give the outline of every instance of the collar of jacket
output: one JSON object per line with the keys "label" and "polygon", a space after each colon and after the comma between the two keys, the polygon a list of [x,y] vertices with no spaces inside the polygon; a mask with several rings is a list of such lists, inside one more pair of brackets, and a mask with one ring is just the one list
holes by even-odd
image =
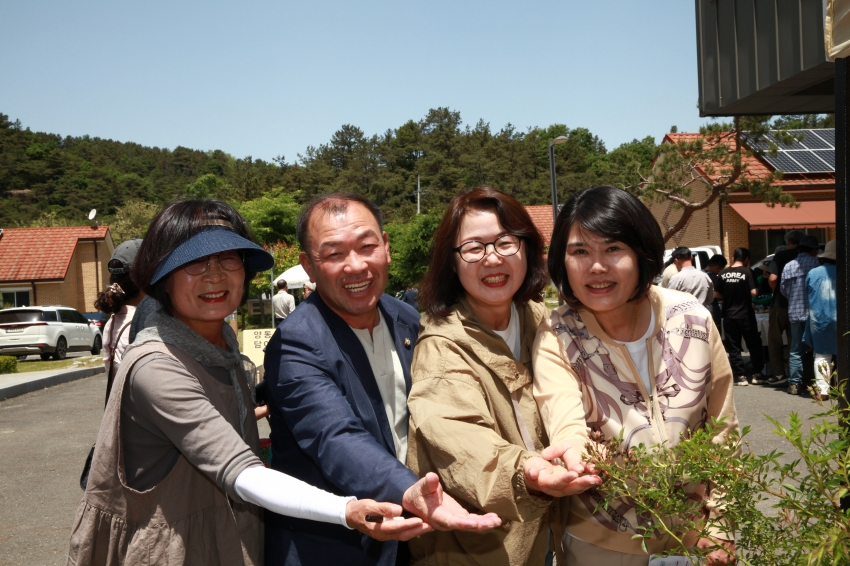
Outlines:
{"label": "collar of jacket", "polygon": [[511,393],[532,382],[531,363],[531,350],[540,320],[545,317],[545,307],[537,303],[516,304],[520,325],[521,354],[519,363],[514,359],[512,351],[501,337],[484,325],[474,313],[465,299],[460,299],[449,316],[441,319],[429,317],[425,328],[419,338],[420,341],[431,335],[441,337],[455,343],[481,360],[504,384]]}
{"label": "collar of jacket", "polygon": [[[598,338],[607,345],[614,347],[620,347],[621,345],[608,335],[603,329],[596,319],[592,312],[580,305],[578,311],[582,321],[588,329],[590,333]],[[655,316],[655,325],[649,337],[656,336],[664,323],[663,310],[663,298],[661,293],[656,285],[652,285],[645,296],[649,300]]]}

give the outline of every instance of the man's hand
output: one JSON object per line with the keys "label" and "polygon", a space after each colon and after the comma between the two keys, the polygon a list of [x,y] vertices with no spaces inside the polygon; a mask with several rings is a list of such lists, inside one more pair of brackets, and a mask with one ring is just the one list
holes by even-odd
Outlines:
{"label": "man's hand", "polygon": [[705,538],[700,538],[697,542],[697,547],[701,549],[706,549],[718,544],[720,547],[709,553],[706,557],[708,566],[723,566],[736,563],[736,559],[733,556],[735,549],[735,545],[734,541],[729,541],[722,539],[717,539],[716,543],[709,539]]}
{"label": "man's hand", "polygon": [[477,531],[485,530],[501,526],[501,520],[495,513],[488,513],[484,515],[471,514],[449,495],[444,492],[436,474],[430,472],[407,490],[403,497],[402,505],[408,511],[420,517],[429,525],[438,530],[446,531],[450,530]]}
{"label": "man's hand", "polygon": [[[401,520],[392,519],[395,517],[400,517],[402,513],[402,507],[396,504],[379,502],[369,499],[349,501],[346,507],[346,521],[349,526],[379,541],[394,540],[405,541],[433,530],[434,529],[419,517]],[[386,518],[383,522],[366,521],[366,515]]]}
{"label": "man's hand", "polygon": [[529,492],[541,492],[553,497],[561,497],[581,493],[591,488],[601,485],[602,481],[596,474],[581,475],[575,471],[568,470],[538,457],[531,457],[524,463],[523,468],[525,483]]}

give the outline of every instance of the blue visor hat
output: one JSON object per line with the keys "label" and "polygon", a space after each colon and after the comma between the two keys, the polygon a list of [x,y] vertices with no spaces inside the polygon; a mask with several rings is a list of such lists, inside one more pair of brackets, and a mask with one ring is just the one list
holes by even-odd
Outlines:
{"label": "blue visor hat", "polygon": [[258,273],[272,268],[274,261],[273,256],[261,247],[225,227],[216,226],[199,232],[175,249],[158,267],[151,281],[152,286],[176,269],[188,263],[207,256],[231,250],[242,252],[244,259],[244,267],[247,272]]}

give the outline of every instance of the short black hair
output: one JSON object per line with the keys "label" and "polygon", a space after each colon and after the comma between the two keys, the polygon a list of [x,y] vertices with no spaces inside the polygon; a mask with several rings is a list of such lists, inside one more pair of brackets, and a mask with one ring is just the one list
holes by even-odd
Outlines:
{"label": "short black hair", "polygon": [[733,261],[739,261],[743,262],[751,257],[750,250],[746,248],[740,247],[742,248],[736,248],[733,253]]}
{"label": "short black hair", "polygon": [[677,259],[690,259],[694,256],[691,251],[688,247],[681,246],[674,249],[671,255],[672,258]]}
{"label": "short black hair", "polygon": [[719,254],[715,254],[715,255],[711,257],[708,261],[707,266],[713,267],[716,266],[720,267],[721,269],[725,267],[728,263],[727,259],[723,255]]}
{"label": "short black hair", "polygon": [[284,289],[287,287],[287,283],[285,280],[281,279],[279,281],[278,279],[277,285],[278,289]]}
{"label": "short black hair", "polygon": [[795,246],[799,244],[802,238],[806,235],[804,231],[798,229],[794,229],[786,233],[784,237],[786,244],[792,244]]}
{"label": "short black hair", "polygon": [[551,279],[563,298],[572,305],[579,304],[567,277],[565,258],[570,230],[574,224],[589,232],[624,243],[634,250],[638,258],[639,275],[636,291],[631,300],[641,297],[648,291],[653,281],[662,271],[664,251],[664,242],[659,224],[648,209],[638,198],[624,190],[611,186],[593,186],[576,193],[564,204],[555,224],[548,257],[548,268]]}
{"label": "short black hair", "polygon": [[[168,315],[173,315],[171,302],[165,287],[168,277],[161,278],[155,285],[150,285],[154,275],[159,267],[175,249],[202,230],[208,229],[211,223],[227,223],[233,232],[253,242],[249,227],[244,219],[233,206],[228,203],[214,199],[179,199],[169,203],[154,217],[137,253],[131,273],[133,280],[146,294],[156,299]],[[251,281],[257,273],[246,271],[241,305],[247,303]]]}
{"label": "short black hair", "polygon": [[358,203],[366,207],[376,220],[380,231],[383,231],[383,217],[380,208],[372,202],[359,195],[347,193],[332,193],[315,197],[308,202],[300,212],[296,227],[296,237],[302,250],[307,253],[309,241],[308,234],[309,221],[316,210],[329,215],[344,214],[348,209],[349,203]]}

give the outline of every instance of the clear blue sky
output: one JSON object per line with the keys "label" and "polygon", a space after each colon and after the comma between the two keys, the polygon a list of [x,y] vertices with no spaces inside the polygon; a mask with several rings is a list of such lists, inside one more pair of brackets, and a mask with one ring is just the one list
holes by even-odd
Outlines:
{"label": "clear blue sky", "polygon": [[83,134],[168,148],[221,149],[237,157],[272,158],[283,153],[290,162],[309,145],[325,144],[340,126],[350,122],[370,136],[423,117],[431,107],[445,106],[460,112],[465,125],[483,119],[497,130],[510,122],[520,129],[559,123],[591,129],[611,149],[626,141],[651,135],[658,141],[675,123],[682,132],[699,128],[694,4],[691,0],[498,1],[361,1],[193,2],[172,1],[108,2],[34,0],[0,2],[0,111],[34,130],[78,136]]}

